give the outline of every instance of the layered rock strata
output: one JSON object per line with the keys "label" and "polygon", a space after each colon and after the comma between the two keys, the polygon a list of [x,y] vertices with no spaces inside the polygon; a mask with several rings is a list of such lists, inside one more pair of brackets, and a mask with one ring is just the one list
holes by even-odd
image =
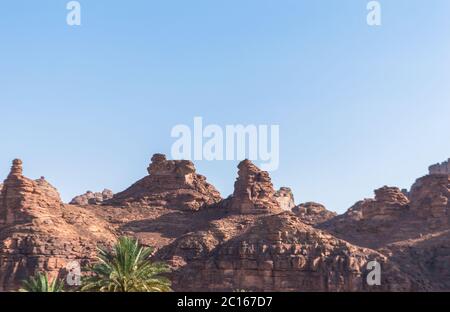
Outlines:
{"label": "layered rock strata", "polygon": [[46,271],[52,279],[63,273],[66,267],[70,262],[75,261],[81,265],[95,258],[97,244],[102,243],[107,244],[113,242],[115,238],[105,221],[86,211],[80,210],[74,207],[65,207],[60,198],[57,190],[43,178],[32,180],[22,176],[22,162],[16,158],[1,191],[0,214],[0,290],[17,290],[23,280],[39,271]]}
{"label": "layered rock strata", "polygon": [[[95,200],[82,205],[66,205],[62,203],[57,190],[43,178],[32,180],[23,176],[22,161],[15,160],[8,176],[0,190],[0,290],[17,290],[22,280],[38,271],[48,272],[51,277],[59,276],[64,279],[67,275],[67,264],[76,261],[82,265],[95,261],[97,245],[112,245],[120,234],[138,238],[142,244],[157,247],[154,259],[167,261],[174,269],[170,277],[176,290],[232,291],[237,289],[260,291],[450,291],[449,174],[431,174],[417,180],[409,192],[393,187],[383,187],[375,191],[375,198],[359,201],[343,215],[336,216],[322,205],[310,202],[292,208],[292,212],[282,210],[292,204],[288,189],[275,192],[269,175],[248,161],[241,161],[233,195],[222,201],[219,193],[198,174],[190,161],[168,161],[164,155],[155,154],[148,169],[149,175],[112,199],[100,203]],[[381,266],[381,286],[371,286],[367,284],[368,264],[375,259]]]}
{"label": "layered rock strata", "polygon": [[305,223],[311,225],[319,224],[327,221],[337,216],[337,214],[328,210],[321,204],[313,202],[307,202],[294,207],[291,211],[296,215]]}
{"label": "layered rock strata", "polygon": [[238,177],[234,186],[234,191],[230,203],[230,210],[235,213],[244,214],[260,214],[281,212],[282,210],[278,201],[275,195],[275,191],[268,172],[261,170],[250,161],[248,160],[243,160],[238,166]]}
{"label": "layered rock strata", "polygon": [[[230,291],[234,290],[263,291],[409,291],[421,286],[403,272],[384,255],[372,250],[355,246],[304,224],[299,218],[288,212],[280,214],[260,217],[244,231],[224,242],[216,229],[189,234],[179,239],[162,251],[164,258],[179,266],[173,276],[175,290],[210,291]],[[371,271],[366,267],[370,261],[377,261],[384,272],[380,286],[369,286],[367,282],[367,274]]]}
{"label": "layered rock strata", "polygon": [[104,202],[109,205],[122,206],[152,206],[172,208],[183,210],[197,211],[207,206],[216,204],[222,200],[220,194],[213,186],[207,182],[205,177],[196,173],[194,165],[191,161],[183,160],[167,160],[164,154],[155,154],[152,158],[148,171],[149,175],[134,184],[126,190],[117,194],[111,200]]}

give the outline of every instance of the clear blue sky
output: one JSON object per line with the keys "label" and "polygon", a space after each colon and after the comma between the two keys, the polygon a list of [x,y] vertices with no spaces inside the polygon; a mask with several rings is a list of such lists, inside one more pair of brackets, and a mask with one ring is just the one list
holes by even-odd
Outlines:
{"label": "clear blue sky", "polygon": [[[0,177],[6,177],[12,158],[22,157],[26,175],[33,178],[43,175],[57,187],[65,200],[87,190],[97,191],[107,187],[119,192],[144,175],[151,155],[156,152],[169,153],[173,140],[169,134],[173,126],[180,123],[191,124],[194,116],[202,116],[205,123],[226,124],[280,124],[281,165],[271,176],[276,187],[291,186],[298,202],[317,201],[338,212],[343,212],[359,199],[372,196],[372,190],[385,184],[408,188],[418,176],[425,175],[428,165],[450,157],[450,0],[382,0],[382,27],[373,28],[366,25],[366,0],[341,1],[259,0],[128,1],[82,0],[82,24],[79,28],[66,26],[66,1],[48,0],[35,1],[13,0],[0,3]],[[236,161],[199,162],[196,168],[226,196],[231,193],[236,175]]]}

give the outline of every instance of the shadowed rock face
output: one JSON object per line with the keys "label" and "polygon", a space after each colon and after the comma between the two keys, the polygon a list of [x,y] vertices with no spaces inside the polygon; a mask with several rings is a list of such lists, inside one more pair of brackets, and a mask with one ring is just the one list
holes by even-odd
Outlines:
{"label": "shadowed rock face", "polygon": [[113,199],[105,202],[105,204],[117,206],[157,206],[187,210],[196,211],[209,205],[215,204],[221,201],[220,193],[211,184],[207,183],[205,177],[196,173],[195,167],[191,161],[181,160],[166,160],[165,156],[161,154],[155,154],[148,169],[149,175],[137,182],[125,191],[114,195]]}
{"label": "shadowed rock face", "polygon": [[450,176],[432,174],[421,178],[415,182],[407,196],[397,188],[384,187],[375,191],[375,199],[368,199],[358,202],[344,214],[319,225],[323,229],[338,237],[357,245],[375,248],[403,266],[403,271],[411,276],[415,276],[423,281],[423,288],[429,290],[450,290],[450,253],[449,218]]}
{"label": "shadowed rock face", "polygon": [[[224,241],[222,232],[213,226],[207,231],[192,233],[180,238],[161,252],[163,258],[177,264],[178,268],[174,275],[174,285],[176,290],[208,291],[229,291],[235,289],[243,289],[255,291],[335,291],[410,290],[414,288],[414,283],[383,255],[372,250],[358,247],[304,224],[295,216],[287,211],[280,214],[268,216],[260,215],[257,219],[250,221],[248,227],[228,240]],[[370,289],[366,284],[367,262],[377,260],[382,266],[385,273],[381,286]]]}
{"label": "shadowed rock face", "polygon": [[448,229],[450,224],[450,175],[428,175],[417,180],[413,185],[410,192],[411,208],[412,213],[418,216],[418,218],[426,221],[428,227],[435,229],[444,228]]}
{"label": "shadowed rock face", "polygon": [[410,238],[416,238],[423,234],[438,230],[447,230],[449,223],[449,214],[450,180],[449,176],[435,175],[429,175],[417,180],[412,187],[408,197],[400,189],[393,187],[384,187],[375,191],[375,199],[366,199],[358,202],[344,214],[324,223],[320,227],[326,229],[347,240],[363,245],[374,247]]}
{"label": "shadowed rock face", "polygon": [[381,246],[385,243],[408,237],[413,233],[399,233],[395,230],[399,220],[405,220],[408,216],[410,211],[409,207],[410,201],[401,190],[395,187],[385,187],[375,190],[375,199],[365,199],[358,202],[353,206],[344,214],[324,222],[318,226],[327,230],[342,238],[359,245],[373,248]]}

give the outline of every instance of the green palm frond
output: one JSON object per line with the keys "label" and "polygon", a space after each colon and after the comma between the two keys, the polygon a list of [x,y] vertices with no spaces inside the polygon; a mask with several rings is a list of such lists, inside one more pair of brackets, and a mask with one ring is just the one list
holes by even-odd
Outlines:
{"label": "green palm frond", "polygon": [[162,263],[153,263],[149,259],[153,252],[152,248],[140,246],[137,240],[129,237],[121,237],[111,251],[104,248],[98,248],[98,262],[90,268],[91,275],[84,278],[83,282],[82,291],[119,292],[164,292],[171,291],[171,284],[168,278],[160,275],[170,271],[167,265]]}
{"label": "green palm frond", "polygon": [[64,282],[56,278],[50,282],[46,273],[39,272],[35,275],[31,277],[24,281],[22,287],[19,291],[24,292],[64,292]]}

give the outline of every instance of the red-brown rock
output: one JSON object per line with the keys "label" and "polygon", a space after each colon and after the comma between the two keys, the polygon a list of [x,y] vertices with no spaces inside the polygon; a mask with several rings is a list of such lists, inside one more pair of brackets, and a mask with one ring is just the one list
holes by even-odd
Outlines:
{"label": "red-brown rock", "polygon": [[[255,220],[251,221],[249,226],[239,234],[225,241],[213,226],[207,231],[192,233],[180,238],[162,252],[164,259],[175,259],[178,267],[173,276],[175,290],[206,291],[229,291],[240,289],[255,291],[394,291],[405,291],[414,290],[416,284],[385,256],[372,250],[358,247],[304,224],[295,216],[287,211],[280,214],[267,216],[261,215]],[[370,286],[366,283],[367,263],[374,260],[381,264],[384,273],[381,286]]]}
{"label": "red-brown rock", "polygon": [[249,160],[243,160],[238,166],[238,177],[234,186],[234,192],[230,204],[230,210],[235,213],[246,214],[254,214],[277,213],[282,211],[278,202],[275,196],[275,192],[268,172],[262,171]]}
{"label": "red-brown rock", "polygon": [[1,192],[0,213],[0,290],[17,290],[20,286],[22,281],[38,271],[47,271],[52,278],[63,272],[67,263],[76,260],[82,264],[90,259],[94,259],[97,244],[102,243],[106,244],[114,241],[114,237],[105,221],[86,211],[73,207],[63,205],[56,189],[43,178],[34,181],[22,176],[22,162],[15,159],[9,175],[5,182]]}
{"label": "red-brown rock", "polygon": [[313,202],[307,202],[294,207],[291,211],[295,214],[305,223],[311,225],[319,224],[327,221],[337,216],[337,214],[328,210],[321,204]]}
{"label": "red-brown rock", "polygon": [[279,204],[281,209],[285,211],[291,211],[295,206],[295,202],[293,193],[291,189],[287,187],[282,187],[274,194],[275,198]]}
{"label": "red-brown rock", "polygon": [[88,191],[85,193],[81,195],[75,197],[71,200],[70,204],[73,205],[85,206],[90,205],[99,205],[103,203],[105,201],[112,199],[114,195],[112,191],[107,189],[105,189],[101,192],[96,192]]}
{"label": "red-brown rock", "polygon": [[450,175],[440,175],[432,174],[418,179],[413,185],[410,192],[411,204],[411,211],[426,222],[428,226],[434,229],[443,228],[449,228],[450,222]]}
{"label": "red-brown rock", "polygon": [[[419,179],[409,192],[386,186],[375,191],[375,198],[359,201],[343,215],[335,216],[320,204],[308,203],[294,207],[293,212],[283,212],[282,205],[287,201],[274,191],[269,175],[248,161],[241,162],[233,196],[221,201],[217,191],[195,172],[193,164],[188,161],[169,161],[157,153],[148,169],[150,175],[102,205],[92,202],[85,206],[63,205],[57,190],[44,179],[32,180],[22,176],[22,161],[15,160],[8,177],[0,190],[0,290],[17,290],[21,280],[38,271],[48,272],[52,276],[66,277],[65,265],[74,259],[82,264],[92,262],[98,244],[111,245],[119,234],[137,237],[140,243],[157,247],[156,260],[166,260],[175,270],[171,276],[175,290],[203,290],[207,291],[243,289],[261,291],[397,291],[450,290],[449,181],[449,175],[435,174]],[[382,286],[369,286],[365,281],[368,262],[375,259],[382,265]]]}
{"label": "red-brown rock", "polygon": [[161,154],[155,154],[148,169],[149,175],[136,183],[126,190],[115,195],[112,200],[105,202],[109,205],[130,206],[154,206],[196,211],[209,205],[215,204],[221,201],[220,193],[211,184],[207,183],[205,177],[196,173],[194,165],[191,161],[183,160],[166,160],[165,156]]}

